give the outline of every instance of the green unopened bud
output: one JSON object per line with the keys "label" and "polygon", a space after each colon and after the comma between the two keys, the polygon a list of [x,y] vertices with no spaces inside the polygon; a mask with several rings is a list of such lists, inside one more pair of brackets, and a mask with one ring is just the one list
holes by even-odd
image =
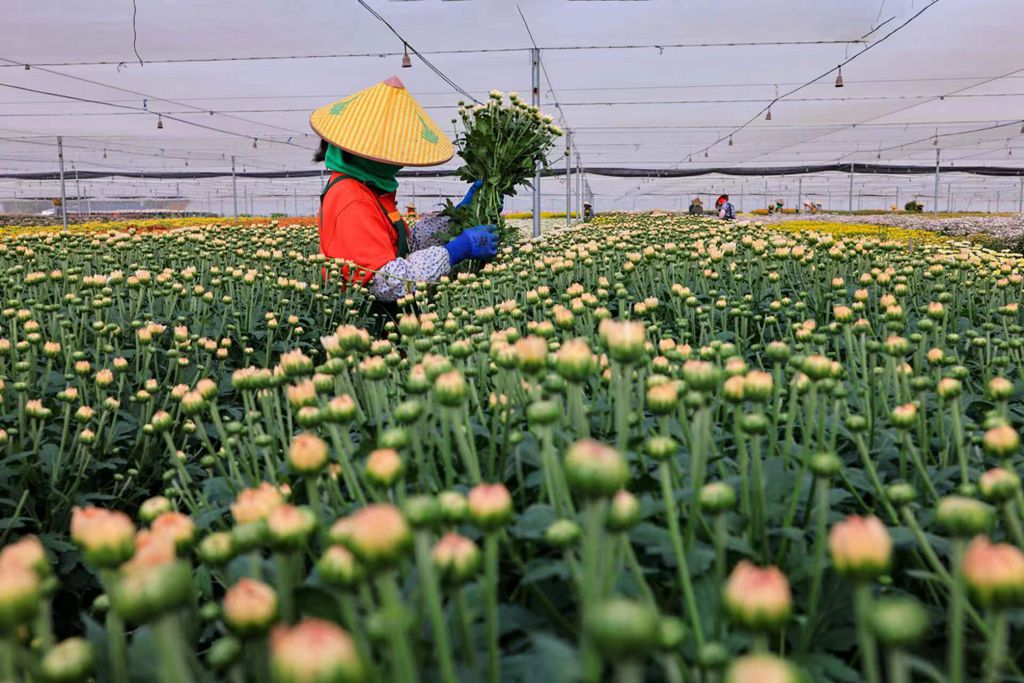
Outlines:
{"label": "green unopened bud", "polygon": [[842,461],[834,452],[819,452],[811,456],[810,461],[810,469],[816,476],[825,479],[830,479],[838,475],[842,468]]}
{"label": "green unopened bud", "polygon": [[330,585],[345,589],[355,586],[363,576],[362,568],[352,553],[342,545],[330,545],[317,563],[317,572],[324,582]]}
{"label": "green unopened bud", "polygon": [[79,637],[71,637],[59,643],[46,653],[40,664],[40,671],[44,680],[50,683],[71,683],[84,680],[89,676],[94,664],[94,655],[92,645],[84,639]]}
{"label": "green unopened bud", "polygon": [[702,509],[713,515],[722,513],[733,509],[736,504],[736,494],[734,489],[728,484],[724,482],[712,482],[702,487],[699,497],[699,502]]}
{"label": "green unopened bud", "polygon": [[895,506],[900,507],[907,505],[915,501],[917,497],[917,493],[912,485],[903,482],[890,485],[886,489],[886,495],[889,501]]}
{"label": "green unopened bud", "polygon": [[462,493],[455,491],[442,491],[437,497],[438,502],[442,519],[449,523],[457,523],[462,521],[466,518],[467,512],[467,502],[465,497]]}
{"label": "green unopened bud", "polygon": [[222,671],[233,665],[237,661],[241,654],[242,650],[242,642],[236,638],[231,636],[226,636],[219,639],[212,644],[206,655],[209,666],[216,671]]}
{"label": "green unopened bud", "polygon": [[526,413],[528,423],[532,426],[539,426],[552,424],[558,421],[562,415],[562,407],[558,402],[550,400],[532,402],[527,408]]}
{"label": "green unopened bud", "polygon": [[644,444],[644,451],[648,456],[657,461],[667,460],[673,457],[678,450],[678,443],[670,436],[662,435],[652,437],[646,440]]}
{"label": "green unopened bud", "polygon": [[632,658],[639,657],[659,647],[659,617],[655,610],[643,603],[623,598],[611,598],[591,607],[586,616],[585,628],[599,650],[613,659],[621,657]]}
{"label": "green unopened bud", "polygon": [[996,503],[1002,503],[1013,499],[1021,489],[1021,480],[1013,471],[1002,468],[994,468],[985,472],[980,478],[979,487],[983,495],[988,499]]}
{"label": "green unopened bud", "polygon": [[608,509],[606,524],[607,529],[614,533],[626,532],[637,524],[640,518],[640,509],[639,502],[633,494],[623,489],[616,492]]}
{"label": "green unopened bud", "polygon": [[608,497],[625,486],[629,478],[629,467],[624,457],[615,449],[591,439],[586,439],[577,442],[570,447],[564,459],[564,467],[567,482],[572,489],[587,497]]}
{"label": "green unopened bud", "polygon": [[992,507],[978,500],[961,496],[947,496],[939,501],[936,512],[936,521],[951,534],[957,537],[966,538],[987,532],[991,527],[994,520],[994,511]]}
{"label": "green unopened bud", "polygon": [[548,544],[556,548],[566,548],[575,544],[579,539],[581,532],[579,525],[574,520],[564,519],[560,519],[550,524],[545,533],[545,539]]}
{"label": "green unopened bud", "polygon": [[440,505],[436,497],[426,495],[414,495],[408,497],[402,504],[402,511],[409,523],[415,528],[430,528],[440,521],[442,513]]}
{"label": "green unopened bud", "polygon": [[1020,450],[1020,437],[1016,429],[1004,424],[988,429],[983,438],[983,448],[987,454],[1001,459],[1011,457]]}
{"label": "green unopened bud", "polygon": [[929,625],[927,612],[916,599],[909,597],[886,597],[878,600],[872,607],[869,617],[869,622],[878,639],[884,644],[894,647],[907,647],[919,641],[927,632]]}

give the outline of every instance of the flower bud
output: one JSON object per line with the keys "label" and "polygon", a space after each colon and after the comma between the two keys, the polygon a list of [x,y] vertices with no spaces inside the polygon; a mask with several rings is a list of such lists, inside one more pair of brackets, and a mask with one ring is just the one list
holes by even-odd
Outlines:
{"label": "flower bud", "polygon": [[73,511],[71,523],[71,538],[81,549],[87,561],[101,568],[111,568],[116,567],[131,557],[135,548],[134,542],[135,528],[128,516],[123,513],[96,507],[76,508]]}
{"label": "flower bud", "polygon": [[243,647],[240,641],[232,636],[226,636],[219,639],[212,644],[208,650],[206,658],[210,667],[216,671],[222,671],[233,665],[241,655]]}
{"label": "flower bud", "polygon": [[678,443],[670,436],[664,435],[652,436],[644,442],[644,452],[653,459],[659,461],[666,460],[672,458],[678,450]]}
{"label": "flower bud", "polygon": [[936,521],[950,533],[954,536],[965,538],[987,532],[991,527],[994,520],[994,511],[992,507],[976,499],[953,495],[945,497],[939,501],[936,512]]}
{"label": "flower bud", "polygon": [[597,361],[586,340],[582,339],[572,339],[562,344],[555,355],[555,369],[562,377],[571,382],[584,382],[592,376],[597,366]]}
{"label": "flower bud", "polygon": [[607,347],[612,359],[618,362],[629,364],[635,363],[644,355],[646,331],[644,323],[635,321],[617,321],[608,319],[602,321],[599,327],[599,335]]}
{"label": "flower bud", "polygon": [[73,683],[87,679],[94,665],[94,656],[92,645],[84,639],[79,637],[71,637],[57,644],[44,656],[40,664],[40,671],[44,680],[50,683]]}
{"label": "flower bud", "polygon": [[993,377],[988,383],[986,392],[989,398],[996,401],[1003,401],[1008,399],[1012,396],[1014,389],[1013,383],[1009,380],[1003,377]]}
{"label": "flower bud", "polygon": [[31,535],[23,537],[16,542],[8,544],[0,553],[0,572],[7,566],[14,565],[34,571],[41,580],[47,579],[52,574],[52,566],[44,548],[38,537]]}
{"label": "flower bud", "polygon": [[744,379],[744,393],[747,398],[753,401],[764,402],[768,401],[771,397],[773,393],[773,377],[770,373],[758,370],[754,370],[747,373]]}
{"label": "flower bud", "polygon": [[353,587],[363,576],[362,568],[352,553],[342,545],[330,545],[317,563],[317,573],[327,584],[346,589]]}
{"label": "flower bud", "polygon": [[460,522],[466,518],[468,507],[466,498],[462,493],[455,491],[442,491],[437,497],[442,519],[449,523],[456,523]]}
{"label": "flower bud", "polygon": [[314,475],[322,471],[328,461],[328,446],[324,441],[314,434],[309,432],[302,432],[293,437],[289,447],[288,456],[289,467],[298,474],[307,475]]}
{"label": "flower bud", "polygon": [[450,407],[456,407],[462,404],[468,397],[468,386],[462,373],[458,370],[450,370],[438,376],[434,383],[435,394],[438,400],[443,406]]}
{"label": "flower bud", "polygon": [[539,336],[531,335],[516,341],[514,347],[516,353],[518,366],[525,374],[535,374],[543,370],[547,363],[548,349],[547,340]]}
{"label": "flower bud", "polygon": [[413,541],[410,527],[398,508],[389,504],[372,504],[358,510],[335,523],[330,532],[332,542],[342,542],[364,564],[371,568],[387,566],[399,559]]}
{"label": "flower bud", "polygon": [[984,606],[993,605],[999,607],[1019,607],[1024,604],[1024,552],[1009,543],[991,543],[985,536],[977,536],[968,546],[963,558],[962,570],[966,583],[978,601]]}
{"label": "flower bud", "polygon": [[891,418],[893,425],[899,429],[910,429],[916,424],[917,416],[917,406],[913,403],[909,403],[897,406],[891,411]]}
{"label": "flower bud", "polygon": [[832,368],[832,361],[825,356],[817,355],[813,355],[806,358],[801,365],[801,369],[812,381],[819,381],[831,376]]}
{"label": "flower bud", "polygon": [[774,630],[782,626],[789,618],[792,608],[791,593],[787,579],[777,567],[762,568],[742,559],[736,566],[729,577],[723,592],[724,604],[732,619],[742,626],[752,630]]}
{"label": "flower bud", "polygon": [[811,456],[810,461],[810,470],[818,477],[824,479],[830,479],[839,474],[842,468],[842,461],[834,452],[819,452]]}
{"label": "flower bud", "polygon": [[414,528],[429,528],[437,524],[441,517],[441,509],[438,500],[434,496],[422,495],[408,496],[402,504],[402,513]]}
{"label": "flower bud", "polygon": [[469,517],[475,525],[486,531],[493,531],[507,524],[512,515],[512,499],[506,487],[502,483],[494,484],[480,484],[471,489],[467,498],[467,509]]}
{"label": "flower bud", "polygon": [[723,683],[801,683],[804,679],[796,668],[790,662],[771,654],[764,653],[747,655],[734,660],[726,671]]}
{"label": "flower bud", "polygon": [[569,547],[573,545],[579,540],[581,533],[580,527],[575,521],[568,519],[559,519],[550,524],[546,530],[545,535],[545,540],[549,545],[560,549]]}
{"label": "flower bud", "polygon": [[994,468],[984,472],[979,481],[979,487],[983,495],[988,499],[996,503],[1002,503],[1013,499],[1021,489],[1021,480],[1013,471],[1002,468]]}
{"label": "flower bud", "polygon": [[889,501],[895,506],[900,507],[911,504],[916,498],[917,494],[913,486],[907,483],[897,483],[891,485],[886,488],[886,495]]}
{"label": "flower bud", "polygon": [[189,549],[195,540],[196,528],[192,519],[186,515],[173,511],[169,511],[162,514],[153,520],[151,527],[153,533],[170,539],[174,544],[176,552],[182,553]]}
{"label": "flower bud", "polygon": [[834,567],[838,573],[860,580],[871,579],[885,572],[889,567],[892,551],[892,540],[883,523],[877,517],[852,515],[833,526],[829,534],[829,547]]}
{"label": "flower bud", "polygon": [[257,636],[266,633],[278,616],[278,599],[274,590],[263,582],[248,578],[242,578],[226,592],[223,602],[223,619],[227,626],[236,634],[243,637]]}
{"label": "flower bud", "polygon": [[987,430],[983,438],[983,447],[986,453],[990,455],[1001,459],[1011,457],[1018,452],[1020,445],[1020,438],[1017,430],[1008,425],[1000,425]]}
{"label": "flower bud", "polygon": [[137,564],[129,570],[123,570],[121,579],[115,586],[111,595],[111,605],[115,612],[124,619],[131,622],[141,624],[152,620],[166,612],[177,608],[188,602],[192,594],[193,587],[191,570],[187,564],[181,561],[174,560],[158,564]]}
{"label": "flower bud", "polygon": [[162,514],[173,510],[173,506],[170,500],[163,496],[155,496],[144,501],[140,507],[138,515],[140,520],[146,523],[152,523],[156,518]]}
{"label": "flower bud", "polygon": [[916,599],[909,597],[886,597],[878,600],[872,607],[868,618],[870,625],[876,636],[883,644],[899,648],[910,646],[917,642],[927,633],[929,621],[927,612]]}
{"label": "flower bud", "polygon": [[356,683],[364,679],[365,671],[352,638],[346,631],[332,622],[307,617],[294,626],[279,626],[272,631],[270,639],[271,675],[276,683]]}
{"label": "flower bud", "polygon": [[626,532],[637,524],[640,518],[640,509],[639,502],[633,494],[623,489],[616,492],[612,498],[608,511],[606,522],[607,529],[614,533]]}
{"label": "flower bud", "polygon": [[404,465],[401,457],[397,451],[391,448],[381,448],[371,452],[367,460],[364,470],[367,480],[379,487],[387,488],[393,485],[402,475],[404,471]]}
{"label": "flower bud", "polygon": [[266,521],[268,537],[271,547],[278,551],[296,550],[304,547],[309,537],[316,527],[317,521],[315,514],[308,508],[285,504],[275,507],[268,515]]}
{"label": "flower bud", "polygon": [[648,388],[646,396],[647,407],[654,415],[666,415],[675,412],[679,402],[678,389],[675,382],[669,381]]}
{"label": "flower bud", "polygon": [[622,658],[637,658],[657,648],[659,643],[659,618],[655,609],[641,602],[623,598],[611,598],[592,606],[587,610],[584,627],[599,650],[613,659]]}
{"label": "flower bud", "polygon": [[948,400],[958,397],[962,392],[962,385],[960,381],[951,377],[947,377],[940,380],[937,386],[937,392],[940,398]]}
{"label": "flower bud", "polygon": [[432,550],[431,556],[443,582],[453,585],[459,585],[471,579],[479,569],[481,562],[481,554],[478,547],[472,540],[453,532],[449,532],[439,539]]}
{"label": "flower bud", "polygon": [[320,410],[324,420],[330,423],[340,424],[349,422],[354,419],[358,412],[358,408],[354,400],[347,393],[330,400],[327,405]]}
{"label": "flower bud", "polygon": [[232,515],[237,524],[245,524],[264,521],[272,509],[284,503],[284,498],[279,490],[268,482],[263,482],[258,487],[241,490],[231,508]]}
{"label": "flower bud", "polygon": [[0,566],[0,631],[6,633],[32,619],[38,611],[41,594],[41,582],[38,573],[31,568],[16,563],[8,562]]}
{"label": "flower bud", "polygon": [[688,360],[683,364],[682,371],[683,378],[688,388],[693,391],[707,393],[712,391],[718,386],[721,375],[721,370],[710,362],[699,360]]}
{"label": "flower bud", "polygon": [[197,556],[202,564],[212,567],[219,567],[228,563],[234,556],[234,547],[232,534],[228,532],[214,532],[204,538],[197,547]]}
{"label": "flower bud", "polygon": [[567,482],[572,489],[587,497],[609,497],[626,484],[629,478],[629,467],[624,457],[613,448],[591,439],[586,439],[577,442],[570,447],[564,459],[564,469]]}
{"label": "flower bud", "polygon": [[724,482],[713,482],[703,486],[699,495],[699,501],[701,508],[710,514],[715,515],[731,510],[735,507],[737,498],[735,491],[730,485]]}

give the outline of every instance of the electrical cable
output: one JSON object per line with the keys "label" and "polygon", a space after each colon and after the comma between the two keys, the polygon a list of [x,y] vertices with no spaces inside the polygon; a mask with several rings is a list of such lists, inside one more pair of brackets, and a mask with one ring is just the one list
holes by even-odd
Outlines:
{"label": "electrical cable", "polygon": [[402,41],[403,45],[415,54],[425,65],[445,82],[455,90],[469,99],[478,104],[482,103],[456,83],[412,46],[388,21],[375,10],[364,0],[356,0],[360,5],[381,22],[398,38]]}

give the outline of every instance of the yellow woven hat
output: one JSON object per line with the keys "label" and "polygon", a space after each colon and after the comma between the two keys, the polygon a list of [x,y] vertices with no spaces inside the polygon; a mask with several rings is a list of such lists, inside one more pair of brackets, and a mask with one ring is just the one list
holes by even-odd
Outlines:
{"label": "yellow woven hat", "polygon": [[455,152],[453,144],[407,90],[396,76],[338,101],[317,109],[310,115],[310,125],[319,136],[333,145],[358,156],[380,162],[403,166],[430,166],[444,163],[453,157]]}

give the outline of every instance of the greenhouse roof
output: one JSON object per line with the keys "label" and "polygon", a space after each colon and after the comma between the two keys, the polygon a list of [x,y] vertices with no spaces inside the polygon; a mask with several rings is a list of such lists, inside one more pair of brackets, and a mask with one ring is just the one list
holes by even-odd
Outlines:
{"label": "greenhouse roof", "polygon": [[[541,105],[567,128],[584,167],[649,169],[750,168],[845,163],[932,165],[939,149],[943,165],[1023,167],[1024,57],[1018,44],[1024,6],[1019,0],[874,0],[792,0],[779,4],[732,0],[610,2],[531,0],[468,0],[267,2],[137,0],[135,18],[131,0],[16,0],[6,4],[0,46],[0,174],[56,171],[56,136],[63,136],[67,168],[80,171],[228,171],[233,156],[239,171],[310,170],[315,137],[307,124],[311,109],[397,73],[438,122],[449,128],[460,99],[483,98],[491,88],[530,94],[530,47],[541,47]],[[722,177],[650,181],[589,175],[588,185],[607,204],[657,205],[660,195],[753,187],[757,180]],[[858,178],[858,189],[865,193],[906,184],[906,192],[931,194],[931,178]],[[89,186],[91,193],[168,191],[168,182],[122,179]],[[52,183],[0,180],[0,195],[52,193]],[[956,189],[995,188],[1008,194],[1018,181],[961,176]],[[807,191],[840,192],[847,181],[837,173],[806,177]],[[274,180],[280,193],[315,197],[318,181]],[[422,194],[457,194],[459,182],[450,179],[416,180]],[[186,192],[226,192],[230,178],[186,181]],[[565,186],[552,179],[544,188],[554,206]],[[411,48],[413,68],[401,68],[404,42]],[[769,180],[771,193],[798,180]],[[843,88],[835,87],[837,65],[842,64]]]}

